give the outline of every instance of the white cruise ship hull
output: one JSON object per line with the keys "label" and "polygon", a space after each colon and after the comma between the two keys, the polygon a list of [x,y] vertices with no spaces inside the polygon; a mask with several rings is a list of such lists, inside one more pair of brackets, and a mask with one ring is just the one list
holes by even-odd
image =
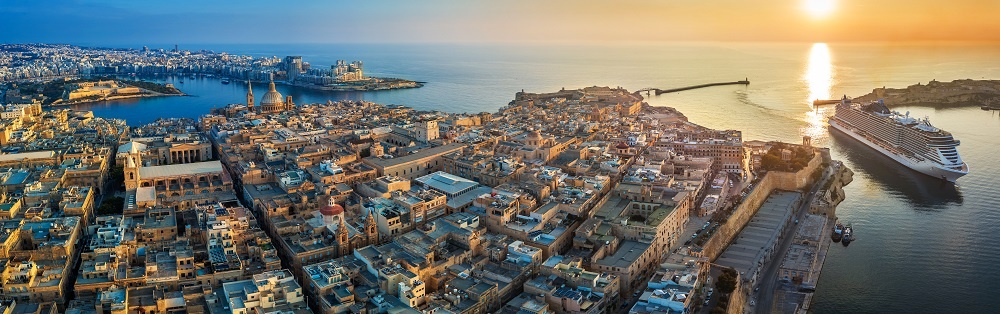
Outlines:
{"label": "white cruise ship hull", "polygon": [[942,179],[952,182],[956,182],[958,178],[968,174],[968,169],[967,165],[963,164],[962,170],[958,170],[950,169],[941,165],[925,159],[921,160],[904,156],[890,151],[858,134],[846,127],[839,124],[836,120],[831,118],[829,121],[831,127],[843,133],[873,149],[907,167],[918,172],[935,178]]}

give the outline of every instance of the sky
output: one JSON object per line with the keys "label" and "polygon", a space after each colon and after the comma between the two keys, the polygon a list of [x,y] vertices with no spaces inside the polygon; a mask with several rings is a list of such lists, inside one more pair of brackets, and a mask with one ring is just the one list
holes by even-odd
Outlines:
{"label": "sky", "polygon": [[[148,43],[514,43],[592,43],[697,41],[884,42],[919,41],[1000,41],[1000,0],[622,0],[608,1],[586,0],[514,0],[492,1],[468,0],[368,0],[364,1],[322,0],[309,1],[205,0],[142,1],[124,0],[0,0],[0,41],[7,43],[39,42],[102,45]],[[814,12],[807,8],[825,8]]]}

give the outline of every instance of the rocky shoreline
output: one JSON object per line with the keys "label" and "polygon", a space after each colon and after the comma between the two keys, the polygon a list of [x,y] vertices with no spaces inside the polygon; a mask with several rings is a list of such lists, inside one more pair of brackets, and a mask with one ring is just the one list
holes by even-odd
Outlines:
{"label": "rocky shoreline", "polygon": [[867,102],[882,99],[889,107],[900,106],[960,107],[967,106],[1000,106],[1000,80],[976,80],[967,79],[948,82],[932,80],[926,84],[920,83],[903,88],[875,88],[871,93],[851,99],[856,102]]}

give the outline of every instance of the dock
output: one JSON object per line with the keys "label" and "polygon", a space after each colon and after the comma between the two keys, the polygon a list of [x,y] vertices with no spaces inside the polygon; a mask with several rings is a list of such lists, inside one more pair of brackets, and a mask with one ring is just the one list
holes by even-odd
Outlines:
{"label": "dock", "polygon": [[733,85],[749,85],[750,83],[748,79],[744,79],[744,80],[728,82],[711,83],[695,85],[677,88],[664,89],[656,88],[646,88],[640,89],[635,92],[636,94],[640,94],[644,92],[648,95],[654,94],[659,95],[666,93],[671,93],[683,91],[703,88],[716,86]]}
{"label": "dock", "polygon": [[825,100],[817,99],[812,102],[814,106],[827,105],[840,104],[842,100],[835,99],[833,100]]}

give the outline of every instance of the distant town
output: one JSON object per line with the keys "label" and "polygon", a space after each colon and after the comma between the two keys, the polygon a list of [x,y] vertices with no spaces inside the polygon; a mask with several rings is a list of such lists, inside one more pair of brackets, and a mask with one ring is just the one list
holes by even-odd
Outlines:
{"label": "distant town", "polygon": [[166,75],[219,77],[226,84],[232,80],[262,82],[276,80],[280,83],[321,90],[350,91],[380,90],[421,87],[424,83],[396,78],[383,78],[366,76],[362,61],[347,62],[341,59],[326,67],[313,66],[298,56],[256,58],[249,56],[202,50],[192,51],[175,48],[170,50],[143,48],[137,49],[97,48],[52,44],[0,44],[0,82],[45,81],[54,79],[96,76],[147,76]]}
{"label": "distant town", "polygon": [[[520,93],[496,113],[452,114],[358,101],[299,104],[279,93],[273,82],[260,98],[249,92],[245,103],[220,108],[197,119],[166,118],[133,129],[122,121],[64,108],[43,109],[39,103],[7,103],[0,124],[0,244],[3,297],[51,313],[431,313],[731,313],[770,308],[772,299],[797,300],[801,308],[808,308],[835,222],[835,209],[852,174],[822,148],[812,147],[808,136],[799,144],[743,140],[740,130],[713,130],[697,125],[673,108],[648,106],[639,95],[620,88],[596,87],[541,93]],[[17,78],[64,75],[60,72],[36,71]],[[122,52],[123,59],[149,52]],[[778,278],[789,284],[774,287]]]}

